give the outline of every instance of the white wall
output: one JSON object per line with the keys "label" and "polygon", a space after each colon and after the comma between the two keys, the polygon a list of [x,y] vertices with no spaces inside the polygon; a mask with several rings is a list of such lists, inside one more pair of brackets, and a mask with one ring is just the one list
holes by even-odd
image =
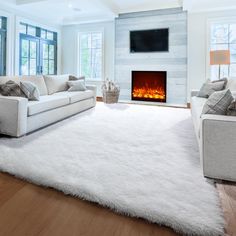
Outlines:
{"label": "white wall", "polygon": [[[64,26],[62,29],[62,68],[63,68],[62,72],[65,74],[71,74],[78,75],[78,35],[80,32],[91,31],[96,31],[100,30],[104,32],[104,78],[102,79],[108,78],[114,80],[114,50],[115,46],[114,45],[115,40],[114,25],[114,21],[111,22],[106,22],[86,24],[76,25]],[[103,81],[89,81],[88,84],[96,84],[98,87],[98,95],[101,96],[100,89],[99,89]]]}
{"label": "white wall", "polygon": [[1,4],[0,9],[0,16],[8,17],[7,18],[7,56],[6,71],[7,75],[18,75],[19,73],[19,23],[23,21],[24,22],[30,24],[47,29],[51,30],[58,33],[58,74],[62,73],[61,72],[61,27],[59,26],[50,24],[46,22],[42,19],[35,18],[31,16],[27,16],[27,14],[20,12],[16,12],[18,11],[3,5],[5,4]]}
{"label": "white wall", "polygon": [[218,11],[212,12],[190,13],[188,15],[188,101],[190,101],[190,91],[193,89],[199,89],[209,76],[209,50],[210,52],[209,45],[209,31],[210,21],[214,21],[218,19],[223,21],[225,18],[236,17],[236,10],[231,11]]}

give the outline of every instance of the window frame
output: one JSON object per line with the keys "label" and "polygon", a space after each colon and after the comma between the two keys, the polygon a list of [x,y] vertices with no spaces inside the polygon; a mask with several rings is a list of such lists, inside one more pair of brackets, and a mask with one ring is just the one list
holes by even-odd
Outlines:
{"label": "window frame", "polygon": [[0,46],[3,53],[2,54],[0,60],[0,76],[5,76],[7,72],[7,60],[6,62],[7,58],[7,17],[3,16],[0,16],[1,21],[2,23],[0,27],[0,31],[1,37],[3,37],[2,41]]}
{"label": "window frame", "polygon": [[[22,39],[38,41],[38,45],[37,49],[38,51],[37,60],[36,71],[36,75],[44,75],[43,72],[43,44],[53,45],[55,47],[54,54],[54,74],[44,74],[47,75],[56,75],[58,71],[58,32],[57,32],[43,28],[45,27],[40,27],[20,21],[19,24],[19,29],[20,27],[21,25],[25,25],[26,29],[26,33],[23,33],[19,30],[19,75],[22,75],[21,64],[22,66],[22,59],[21,54],[22,50],[21,45]],[[28,34],[28,27],[32,27],[36,29],[36,35],[34,36],[30,34]],[[47,32],[53,33],[53,40],[49,39],[47,39]],[[41,34],[42,30],[46,32],[46,38],[41,38]]]}
{"label": "window frame", "polygon": [[77,55],[77,74],[80,76],[84,76],[81,72],[81,50],[80,46],[81,40],[81,36],[85,34],[93,34],[100,33],[102,37],[102,41],[101,52],[102,53],[101,58],[101,78],[98,79],[94,78],[86,78],[87,81],[96,82],[104,81],[105,69],[105,46],[104,29],[100,29],[98,30],[94,30],[82,31],[78,32],[77,51],[78,52]]}
{"label": "window frame", "polygon": [[[208,19],[207,22],[206,32],[207,38],[207,43],[206,50],[207,48],[206,55],[206,74],[207,78],[208,78],[212,79],[211,74],[210,56],[211,46],[212,46],[211,39],[211,29],[213,24],[225,24],[229,25],[232,24],[236,24],[236,17],[218,17],[220,18],[216,18]],[[230,76],[230,67],[229,69],[229,78]],[[229,68],[231,64],[236,64],[236,63],[231,63],[229,66]],[[230,46],[232,44],[228,43],[230,44],[226,43]],[[230,78],[236,78],[236,76]]]}

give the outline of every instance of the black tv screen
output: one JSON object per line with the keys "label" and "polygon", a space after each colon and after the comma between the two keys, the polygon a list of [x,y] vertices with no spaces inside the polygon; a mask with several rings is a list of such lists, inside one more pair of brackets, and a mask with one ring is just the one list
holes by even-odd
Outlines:
{"label": "black tv screen", "polygon": [[167,52],[169,49],[169,29],[155,29],[153,30],[132,31],[130,33],[130,52],[132,53],[153,52]]}

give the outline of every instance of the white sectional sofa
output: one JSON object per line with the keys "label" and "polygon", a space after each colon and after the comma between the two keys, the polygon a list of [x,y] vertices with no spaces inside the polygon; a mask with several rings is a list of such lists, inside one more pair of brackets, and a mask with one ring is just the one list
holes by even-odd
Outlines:
{"label": "white sectional sofa", "polygon": [[[40,94],[40,101],[28,101],[28,99],[21,97],[12,97],[0,96],[0,133],[3,134],[15,137],[19,137],[36,130],[75,114],[93,107],[96,105],[96,86],[86,86],[88,90],[84,91],[68,92],[66,89],[66,84],[65,80],[69,80],[69,75],[56,76],[52,79],[58,79],[55,83],[46,83],[44,76],[34,76],[12,77],[0,77],[0,84],[6,83],[7,81],[12,80],[19,84],[21,80],[33,82],[38,87]],[[58,91],[54,93],[51,91]]]}
{"label": "white sectional sofa", "polygon": [[[201,115],[203,107],[207,99],[198,97],[196,96],[199,91],[195,90],[191,92],[191,107],[192,117],[194,125],[197,138],[199,142],[200,153],[204,176],[216,179],[227,180],[232,181],[236,181],[236,116],[212,115],[209,114],[205,115]],[[230,80],[227,86],[232,92],[236,90],[236,80]]]}

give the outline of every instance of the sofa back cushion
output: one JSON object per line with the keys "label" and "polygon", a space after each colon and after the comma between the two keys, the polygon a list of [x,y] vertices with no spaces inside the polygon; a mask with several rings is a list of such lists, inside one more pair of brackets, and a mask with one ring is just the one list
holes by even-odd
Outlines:
{"label": "sofa back cushion", "polygon": [[54,76],[44,76],[44,78],[47,88],[49,96],[50,95],[56,93],[56,92],[67,91],[69,87],[67,83],[69,80],[69,75],[56,75]]}
{"label": "sofa back cushion", "polygon": [[46,86],[43,76],[1,76],[0,79],[0,84],[4,84],[8,81],[11,80],[18,84],[19,86],[21,81],[28,81],[34,83],[37,87],[40,93],[40,96],[47,95],[48,95],[47,87]]}
{"label": "sofa back cushion", "polygon": [[236,91],[236,78],[233,79],[234,78],[229,79],[226,87],[226,88],[231,90],[232,91]]}

